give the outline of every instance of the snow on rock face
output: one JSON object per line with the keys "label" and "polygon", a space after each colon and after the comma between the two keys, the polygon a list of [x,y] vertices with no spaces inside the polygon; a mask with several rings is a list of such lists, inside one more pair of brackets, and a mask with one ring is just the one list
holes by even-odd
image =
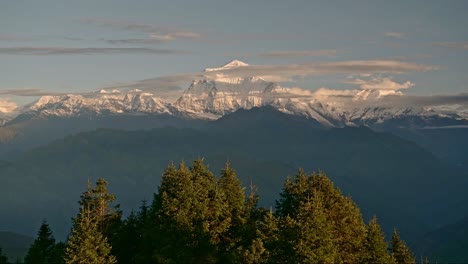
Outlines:
{"label": "snow on rock face", "polygon": [[254,76],[245,78],[234,77],[225,75],[222,71],[229,70],[241,67],[249,66],[249,64],[243,62],[238,60],[234,60],[230,62],[221,67],[215,68],[207,68],[203,71],[210,73],[214,75],[213,79],[217,82],[220,83],[241,84],[247,80],[254,82],[259,81],[263,81],[263,79],[259,77]]}
{"label": "snow on rock face", "polygon": [[[223,73],[219,73],[208,79],[193,81],[181,97],[174,103],[174,107],[180,112],[197,113],[211,113],[219,117],[225,114],[233,112],[239,109],[245,109],[272,104],[274,100],[273,92],[279,87],[278,85],[264,80],[260,77],[252,76],[244,78],[238,78],[226,77]],[[207,68],[204,72],[216,72],[250,65],[238,60],[234,60],[221,67],[217,68]]]}
{"label": "snow on rock face", "polygon": [[231,78],[223,75],[221,71],[250,66],[243,62],[235,60],[219,68],[208,68],[204,71],[210,73],[205,79],[194,80],[181,96],[173,103],[163,101],[157,95],[136,89],[125,92],[117,90],[102,90],[95,93],[76,95],[44,96],[25,110],[30,116],[56,116],[65,117],[85,115],[112,114],[128,114],[135,113],[181,115],[195,119],[215,119],[237,110],[269,105],[283,112],[315,120],[327,127],[332,127],[379,124],[391,119],[403,117],[417,117],[421,118],[444,117],[468,120],[468,109],[461,105],[455,105],[428,107],[419,107],[411,106],[407,107],[382,105],[387,96],[402,96],[401,92],[393,90],[353,90],[341,91],[322,88],[314,92],[297,88],[287,88],[255,76],[240,78]]}
{"label": "snow on rock face", "polygon": [[89,96],[77,95],[43,96],[34,104],[30,108],[31,111],[39,112],[41,116],[56,116],[65,117],[77,115],[91,114],[112,113],[138,112],[151,113],[169,113],[166,103],[153,95],[148,93],[133,94],[107,93],[100,93]]}
{"label": "snow on rock face", "polygon": [[206,68],[205,70],[206,72],[217,71],[228,69],[230,69],[240,67],[249,66],[249,64],[243,62],[238,60],[234,60],[230,62],[221,67],[215,68]]}
{"label": "snow on rock face", "polygon": [[255,107],[266,105],[272,103],[272,93],[277,85],[260,79],[250,78],[244,78],[236,83],[213,80],[194,81],[184,93],[173,105],[181,112],[197,112],[204,113],[209,112],[221,116],[227,113],[233,112],[239,109],[248,109]]}
{"label": "snow on rock face", "polygon": [[403,95],[403,93],[399,91],[393,90],[381,90],[365,89],[367,90],[362,90],[358,92],[355,96],[354,100],[371,100],[380,99],[386,96],[393,95]]}

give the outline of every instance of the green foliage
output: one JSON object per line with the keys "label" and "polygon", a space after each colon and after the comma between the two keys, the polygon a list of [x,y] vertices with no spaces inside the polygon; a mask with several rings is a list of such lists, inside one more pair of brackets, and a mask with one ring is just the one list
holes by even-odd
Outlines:
{"label": "green foliage", "polygon": [[242,240],[242,232],[247,223],[248,219],[247,218],[251,212],[252,208],[247,209],[246,204],[245,189],[233,170],[227,162],[225,167],[222,171],[221,176],[218,181],[218,185],[219,191],[223,197],[222,201],[227,207],[223,217],[229,221],[229,226],[227,230],[221,234],[220,241],[222,241],[219,246],[220,255],[219,257],[221,262],[226,262],[226,260],[239,257],[235,255],[244,247],[247,246],[248,242]]}
{"label": "green foliage", "polygon": [[151,236],[149,236],[152,227],[149,223],[149,217],[148,206],[146,205],[146,201],[143,201],[138,214],[132,211],[128,217],[121,224],[114,238],[111,242],[112,246],[112,253],[116,256],[118,263],[147,263],[151,262],[152,256],[152,244]]}
{"label": "green foliage", "polygon": [[81,206],[79,214],[73,219],[74,225],[65,249],[65,263],[70,264],[92,263],[95,264],[111,264],[116,263],[116,258],[111,253],[111,247],[108,242],[107,238],[102,232],[107,230],[109,220],[113,214],[109,212],[109,202],[111,202],[116,198],[112,195],[107,193],[106,187],[107,183],[104,179],[99,179],[94,189],[89,183],[87,189],[83,194],[79,203]]}
{"label": "green foliage", "polygon": [[109,193],[107,189],[108,182],[101,178],[98,179],[94,188],[93,188],[88,180],[88,184],[87,191],[82,194],[80,204],[83,207],[89,208],[92,212],[98,224],[98,229],[101,233],[107,237],[111,236],[112,229],[120,220],[122,213],[119,209],[119,205],[110,206],[110,204],[114,202],[116,198],[113,194]]}
{"label": "green foliage", "polygon": [[78,216],[74,220],[74,227],[70,236],[67,242],[65,261],[68,264],[80,264],[84,263],[103,264],[111,264],[116,263],[115,257],[111,255],[111,248],[107,241],[107,238],[100,233],[97,218],[93,215],[91,209],[83,208]]}
{"label": "green foliage", "polygon": [[298,232],[297,241],[293,247],[296,253],[298,263],[334,263],[338,258],[338,247],[334,244],[333,229],[333,225],[327,218],[324,208],[323,199],[320,195],[320,193],[315,193],[315,197],[301,204],[298,213],[297,219],[295,222],[295,228]]}
{"label": "green foliage", "polygon": [[228,231],[231,224],[228,208],[224,194],[217,185],[217,181],[215,177],[208,169],[202,160],[195,160],[189,170],[182,162],[177,170],[173,165],[168,167],[163,177],[159,191],[155,198],[153,210],[161,227],[156,231],[164,241],[160,248],[155,252],[156,258],[160,261],[187,263],[199,262],[210,263],[217,261],[217,247],[224,233]]}
{"label": "green foliage", "polygon": [[361,263],[370,263],[368,264],[377,263],[392,263],[392,260],[387,250],[389,246],[385,240],[385,236],[378,223],[377,222],[377,218],[374,216],[370,221],[367,230],[367,234],[365,244],[365,252]]}
{"label": "green foliage", "polygon": [[62,242],[60,242],[55,245],[54,249],[51,253],[50,258],[50,263],[59,264],[65,264],[65,252],[66,244]]}
{"label": "green foliage", "polygon": [[24,262],[26,264],[47,264],[51,263],[53,264],[57,263],[56,253],[61,249],[56,247],[55,239],[49,226],[45,220],[44,220],[41,225],[39,229],[38,234],[36,239],[30,247],[25,257]]}
{"label": "green foliage", "polygon": [[[277,213],[257,207],[258,198],[255,187],[251,186],[249,196],[245,196],[245,189],[232,168],[227,163],[218,179],[201,160],[194,160],[190,168],[182,162],[179,166],[169,165],[164,172],[161,183],[150,207],[144,201],[138,212],[133,212],[123,221],[116,221],[113,228],[109,228],[110,219],[120,219],[120,212],[114,207],[109,207],[116,197],[107,192],[107,182],[99,180],[94,188],[89,184],[80,201],[81,209],[74,221],[74,227],[67,243],[65,257],[66,263],[166,263],[388,263],[406,263],[408,250],[397,234],[392,240],[392,260],[388,253],[384,235],[374,217],[367,227],[363,222],[359,209],[349,197],[344,197],[323,172],[307,175],[301,170],[292,178],[287,179],[280,199],[277,203]],[[112,235],[109,241],[104,232]]]}
{"label": "green foliage", "polygon": [[[283,224],[283,239],[290,241],[295,241],[300,234],[293,232],[298,229],[295,228],[297,219],[303,217],[304,212],[299,215],[302,207],[308,203],[317,203],[312,208],[312,216],[316,214],[317,225],[327,222],[331,225],[329,230],[332,236],[333,244],[336,248],[335,262],[342,263],[356,263],[361,259],[364,249],[364,244],[366,233],[366,227],[364,223],[359,209],[351,199],[342,195],[340,190],[336,188],[323,172],[315,173],[309,176],[305,174],[303,170],[299,170],[293,179],[288,178],[285,183],[281,197],[277,204],[277,214]],[[298,254],[297,250],[292,245],[283,249],[287,255],[292,254]],[[315,209],[320,209],[322,212],[314,212]],[[321,201],[313,201],[319,199]]]}
{"label": "green foliage", "polygon": [[412,264],[416,263],[415,259],[412,253],[403,240],[401,240],[400,236],[397,230],[395,228],[391,241],[391,255],[393,260],[398,264]]}

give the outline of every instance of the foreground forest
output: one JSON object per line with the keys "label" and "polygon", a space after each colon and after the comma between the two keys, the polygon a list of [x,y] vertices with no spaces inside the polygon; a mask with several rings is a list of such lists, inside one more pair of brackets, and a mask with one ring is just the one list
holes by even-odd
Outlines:
{"label": "foreground forest", "polygon": [[[266,209],[257,206],[258,197],[252,184],[247,192],[231,167],[227,163],[219,178],[215,176],[200,158],[188,167],[183,162],[176,166],[172,164],[166,168],[160,185],[150,205],[144,201],[138,211],[130,213],[126,219],[122,219],[122,212],[115,203],[116,197],[107,190],[107,182],[100,178],[94,186],[88,182],[87,190],[81,195],[79,212],[73,219],[73,226],[66,242],[56,242],[48,224],[44,221],[25,258],[24,263],[415,263],[414,256],[395,230],[388,244],[375,216],[366,226],[359,209],[350,197],[344,197],[322,171],[308,175],[300,169],[295,176],[287,178],[275,209]],[[7,263],[6,257],[0,257],[0,263]]]}

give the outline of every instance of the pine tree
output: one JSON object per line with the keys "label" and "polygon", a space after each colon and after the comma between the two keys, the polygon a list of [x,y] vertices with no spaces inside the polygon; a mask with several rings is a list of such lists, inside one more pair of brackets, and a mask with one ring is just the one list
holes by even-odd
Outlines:
{"label": "pine tree", "polygon": [[216,177],[208,169],[202,160],[195,160],[189,170],[182,162],[177,170],[172,164],[165,171],[158,193],[155,197],[152,208],[156,216],[155,221],[157,226],[152,233],[158,240],[154,256],[158,262],[197,263],[212,263],[217,261],[218,255],[217,251],[223,234],[229,229],[231,220],[228,216],[228,207],[225,203],[223,193],[217,185]]}
{"label": "pine tree", "polygon": [[196,213],[191,215],[191,221],[193,228],[192,234],[196,241],[194,258],[195,262],[213,263],[218,261],[217,251],[223,235],[229,230],[232,220],[229,216],[228,204],[225,203],[225,196],[217,185],[216,178],[204,163],[202,159],[198,159],[193,162],[190,171],[192,176],[193,188],[194,192],[192,209]]}
{"label": "pine tree", "polygon": [[261,253],[261,260],[263,260],[258,263],[268,263],[270,259],[280,260],[283,252],[281,246],[284,242],[280,240],[280,226],[279,219],[276,218],[271,209],[269,211],[262,215],[261,219],[258,225],[257,236],[261,241],[265,251]]}
{"label": "pine tree", "polygon": [[[299,213],[300,204],[305,202],[312,197],[312,200],[319,193],[323,203],[324,213],[328,221],[332,223],[333,227],[332,232],[334,241],[334,245],[338,248],[337,262],[350,263],[357,263],[362,257],[366,232],[366,226],[362,220],[362,216],[356,204],[348,197],[344,197],[339,189],[335,188],[333,184],[323,172],[315,173],[308,177],[301,169],[293,179],[288,178],[285,183],[280,199],[277,203],[277,215],[281,218],[283,223],[289,217],[292,219],[287,221],[294,221]],[[292,236],[293,234],[287,235]]]}
{"label": "pine tree", "polygon": [[67,242],[67,245],[65,251],[65,263],[70,264],[82,264],[86,263],[95,264],[112,264],[116,263],[115,257],[111,255],[111,248],[107,241],[107,238],[100,233],[97,218],[89,208],[81,208],[79,215],[74,220],[74,226],[71,234]]}
{"label": "pine tree", "polygon": [[162,240],[158,235],[160,233],[155,231],[158,227],[159,222],[154,217],[151,207],[147,206],[146,201],[147,200],[143,200],[141,205],[140,210],[137,214],[136,219],[136,232],[138,237],[138,241],[135,254],[133,256],[132,263],[148,263],[153,262],[154,249],[157,249],[158,242]]}
{"label": "pine tree", "polygon": [[10,263],[8,262],[8,258],[4,255],[3,254],[1,246],[0,249],[0,264],[6,264]]}
{"label": "pine tree", "polygon": [[366,226],[364,222],[358,206],[354,203],[350,197],[345,197],[338,188],[335,188],[333,182],[326,176],[324,172],[320,171],[319,173],[314,173],[309,179],[312,191],[321,193],[323,200],[323,204],[326,211],[328,221],[332,222],[334,226],[333,230],[334,242],[338,249],[338,256],[337,262],[346,263],[357,263],[361,259],[364,252],[364,245],[366,234]]}
{"label": "pine tree", "polygon": [[125,221],[123,221],[112,243],[112,252],[116,257],[118,263],[133,263],[132,260],[137,253],[141,237],[139,237],[138,226],[138,222],[137,215],[132,211]]}
{"label": "pine tree", "polygon": [[333,226],[328,220],[323,204],[323,200],[320,193],[315,193],[315,197],[312,199],[302,203],[299,208],[295,228],[298,232],[297,241],[294,243],[295,257],[297,263],[335,263],[338,256],[337,248],[334,244],[335,241],[333,237]]}
{"label": "pine tree", "polygon": [[54,263],[51,257],[54,252],[55,248],[55,239],[49,226],[45,220],[44,220],[41,225],[39,229],[38,234],[36,239],[30,247],[25,257],[24,264],[43,264]]}
{"label": "pine tree", "polygon": [[276,202],[276,211],[278,215],[284,217],[289,216],[293,218],[297,215],[300,203],[306,199],[310,194],[312,190],[310,189],[309,178],[302,169],[299,169],[293,180],[288,176],[284,184],[283,190],[280,194],[280,200]]}
{"label": "pine tree", "polygon": [[194,195],[195,200],[194,209],[199,212],[193,216],[194,218],[192,222],[195,224],[195,230],[204,236],[207,235],[209,240],[209,244],[218,245],[221,239],[221,235],[227,231],[233,221],[228,217],[229,213],[229,206],[225,201],[225,196],[218,186],[217,181],[214,175],[204,163],[202,159],[198,159],[192,163],[192,167],[190,171],[192,176]]}
{"label": "pine tree", "polygon": [[403,240],[401,240],[400,236],[397,230],[395,228],[393,234],[391,241],[391,256],[394,261],[398,264],[412,264],[416,263],[415,259],[412,253],[407,246]]}
{"label": "pine tree", "polygon": [[154,223],[151,232],[151,242],[154,243],[154,250],[150,257],[154,256],[157,263],[176,263],[191,262],[193,255],[192,233],[191,217],[194,197],[193,184],[190,172],[184,162],[180,162],[178,169],[174,164],[169,165],[164,172],[158,192],[155,196],[151,208],[151,216]]}
{"label": "pine tree", "polygon": [[388,263],[392,263],[391,258],[387,251],[388,245],[385,240],[385,236],[378,223],[377,222],[377,218],[374,216],[370,221],[367,230],[367,234],[365,244],[365,252],[361,263],[367,263],[371,264],[376,263],[381,263],[383,264]]}
{"label": "pine tree", "polygon": [[246,197],[245,196],[245,189],[242,185],[241,181],[237,177],[234,170],[230,166],[227,162],[223,170],[222,170],[220,179],[218,181],[218,185],[220,189],[223,193],[223,202],[227,205],[228,209],[229,216],[232,221],[232,226],[236,226],[241,225],[244,220],[244,209]]}
{"label": "pine tree", "polygon": [[[251,182],[249,194],[246,199],[244,206],[244,223],[241,229],[241,246],[237,248],[236,256],[235,260],[239,263],[267,263],[270,254],[265,243],[270,242],[275,236],[276,219],[271,211],[269,212],[263,208],[257,208],[259,198],[257,194],[257,189]],[[267,239],[271,236],[271,240]]]}
{"label": "pine tree", "polygon": [[253,240],[248,248],[242,251],[242,250],[238,253],[242,256],[240,258],[236,258],[230,263],[241,263],[250,264],[267,263],[268,259],[268,252],[261,238],[258,237]]}
{"label": "pine tree", "polygon": [[50,256],[50,263],[59,264],[65,264],[65,259],[64,261],[65,255],[65,250],[66,244],[62,242],[58,242],[60,243],[56,243],[54,248]]}
{"label": "pine tree", "polygon": [[120,210],[118,205],[110,206],[115,201],[116,197],[112,194],[108,192],[107,188],[108,182],[102,178],[98,179],[94,188],[93,188],[88,181],[88,188],[86,192],[82,194],[82,199],[80,203],[81,206],[88,207],[92,210],[98,224],[99,231],[107,237],[112,236],[111,231],[113,227],[117,225],[120,221],[121,216],[122,212]]}
{"label": "pine tree", "polygon": [[151,227],[148,223],[149,217],[148,207],[145,200],[143,200],[138,212],[131,211],[128,217],[120,224],[113,241],[111,244],[112,248],[112,254],[116,256],[118,263],[148,263],[152,262],[152,250],[153,252],[151,237]]}
{"label": "pine tree", "polygon": [[246,200],[245,193],[245,189],[233,170],[227,162],[221,173],[221,177],[218,181],[219,190],[222,192],[223,198],[222,197],[223,202],[227,207],[227,209],[222,217],[230,221],[229,226],[226,232],[221,233],[219,248],[220,253],[219,260],[221,262],[225,262],[230,259],[239,258],[239,256],[234,256],[235,254],[239,254],[239,250],[251,244],[252,241],[243,241],[244,228],[247,221],[248,213],[250,212],[245,211]]}
{"label": "pine tree", "polygon": [[73,220],[73,228],[70,236],[69,236],[65,250],[65,262],[68,264],[88,263],[99,264],[111,264],[116,263],[116,259],[111,253],[111,247],[106,236],[102,232],[103,228],[108,219],[106,218],[109,214],[108,207],[108,202],[116,199],[112,195],[108,195],[106,187],[107,183],[103,179],[98,180],[96,188],[93,188],[89,182],[86,190],[82,195],[79,203],[81,206],[79,214]]}

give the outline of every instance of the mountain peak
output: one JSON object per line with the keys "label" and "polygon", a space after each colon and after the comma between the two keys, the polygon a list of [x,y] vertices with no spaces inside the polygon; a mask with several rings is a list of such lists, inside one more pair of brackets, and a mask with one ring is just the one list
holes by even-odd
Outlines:
{"label": "mountain peak", "polygon": [[246,63],[239,60],[235,59],[222,66],[218,68],[206,68],[205,71],[217,71],[227,69],[237,68],[240,67],[248,66],[250,65]]}
{"label": "mountain peak", "polygon": [[246,63],[236,59],[228,63],[221,67],[224,68],[240,67],[243,66],[248,66],[250,65]]}
{"label": "mountain peak", "polygon": [[380,99],[383,97],[392,95],[394,96],[398,96],[403,95],[403,93],[399,91],[395,90],[382,90],[370,89],[366,89],[360,91],[356,94],[354,99],[357,100],[371,100]]}

